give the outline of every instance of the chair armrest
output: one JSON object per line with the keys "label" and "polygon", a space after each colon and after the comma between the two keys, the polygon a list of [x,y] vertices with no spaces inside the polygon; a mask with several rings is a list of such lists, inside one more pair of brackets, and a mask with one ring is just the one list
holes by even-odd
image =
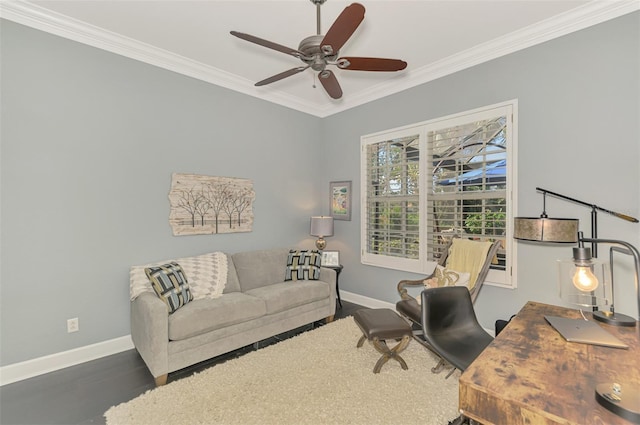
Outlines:
{"label": "chair armrest", "polygon": [[143,293],[130,303],[131,313],[131,336],[135,347],[147,365],[153,376],[157,377],[168,373],[168,345],[169,341],[168,334],[168,312],[166,304],[153,293]]}
{"label": "chair armrest", "polygon": [[433,274],[429,276],[422,279],[414,280],[401,280],[397,285],[397,290],[402,300],[414,299],[408,294],[407,287],[413,287],[424,286],[424,280],[428,279],[433,276]]}
{"label": "chair armrest", "polygon": [[[435,274],[435,268],[432,273],[424,278],[416,280],[404,280],[400,281],[397,285],[397,290],[402,300],[415,299],[408,294],[406,287],[408,286],[415,287],[419,286],[424,285],[424,280],[432,278]],[[451,238],[442,251],[439,259],[437,263],[441,266],[445,264],[449,254],[449,249],[452,243],[453,238]]]}

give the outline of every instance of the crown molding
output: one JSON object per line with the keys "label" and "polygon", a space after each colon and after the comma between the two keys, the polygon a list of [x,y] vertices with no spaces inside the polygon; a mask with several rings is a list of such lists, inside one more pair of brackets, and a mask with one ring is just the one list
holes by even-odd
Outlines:
{"label": "crown molding", "polygon": [[151,45],[92,25],[46,9],[27,1],[0,1],[0,17],[26,26],[123,56],[229,89],[313,115],[319,116],[323,114],[323,110],[318,108],[314,105],[302,102],[297,98],[275,90],[256,90],[252,82],[216,68]]}
{"label": "crown molding", "polygon": [[415,70],[409,70],[401,75],[405,78],[400,78],[382,83],[367,89],[366,93],[350,95],[348,103],[332,109],[331,114],[343,111],[437,79],[474,66],[545,42],[636,11],[640,10],[640,0],[618,0],[610,1],[596,0],[585,5],[501,37],[479,45]]}
{"label": "crown molding", "polygon": [[178,73],[322,118],[387,96],[500,57],[636,11],[640,9],[640,0],[620,0],[610,1],[596,0],[585,5],[464,51],[424,67],[410,71],[370,88],[360,94],[352,94],[338,104],[328,104],[323,108],[277,90],[256,90],[252,82],[221,70],[153,46],[51,11],[26,1],[0,1],[0,17],[27,26],[104,50]]}

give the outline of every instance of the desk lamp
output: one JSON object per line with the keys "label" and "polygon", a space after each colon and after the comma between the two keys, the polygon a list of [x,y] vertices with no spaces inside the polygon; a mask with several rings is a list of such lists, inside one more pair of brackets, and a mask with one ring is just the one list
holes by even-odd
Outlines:
{"label": "desk lamp", "polygon": [[[592,300],[597,300],[596,291],[599,285],[599,281],[593,272],[595,269],[592,254],[597,257],[597,243],[603,243],[614,245],[610,250],[611,304],[610,312],[594,311],[593,315],[594,319],[616,326],[637,326],[637,321],[632,317],[615,313],[613,302],[613,253],[618,252],[633,256],[635,269],[635,287],[638,306],[638,313],[640,319],[640,291],[639,287],[640,265],[640,254],[636,248],[627,242],[617,240],[597,238],[597,211],[603,211],[629,222],[638,223],[638,219],[602,208],[596,205],[584,202],[540,188],[535,188],[545,196],[549,194],[555,197],[590,207],[592,211],[591,216],[591,238],[584,238],[582,232],[576,232],[573,238],[569,235],[572,229],[577,227],[578,220],[570,219],[549,219],[544,210],[540,218],[515,217],[514,222],[514,238],[538,242],[578,242],[578,247],[574,249],[573,263],[576,267],[571,281],[575,287],[587,293]],[[640,423],[640,391],[636,388],[627,386],[624,390],[620,384],[608,382],[598,384],[595,389],[595,398],[600,405],[615,414],[635,423]],[[585,247],[584,242],[593,244],[591,248]]]}
{"label": "desk lamp", "polygon": [[310,235],[318,237],[316,241],[316,246],[319,250],[323,250],[326,246],[326,240],[323,238],[326,237],[333,236],[334,226],[333,217],[325,216],[311,216],[310,231]]}
{"label": "desk lamp", "polygon": [[[597,212],[602,211],[630,222],[638,223],[638,219],[600,207],[594,204],[582,201],[541,188],[536,188],[536,190],[543,193],[543,211],[540,218],[518,217],[514,218],[514,239],[525,240],[539,242],[550,242],[573,243],[578,242],[578,247],[573,249],[575,269],[572,280],[576,288],[581,289],[585,292],[592,293],[599,287],[598,278],[593,274],[594,268],[593,257],[597,257],[597,243],[604,243],[618,245],[613,250],[634,256],[635,272],[635,287],[638,300],[638,313],[640,318],[640,292],[639,288],[640,260],[637,249],[627,242],[616,240],[597,238]],[[566,219],[548,218],[545,210],[546,194],[591,208],[591,238],[583,238],[582,232],[578,232],[578,219]],[[610,324],[620,326],[636,326],[637,322],[634,318],[628,316],[615,313],[612,300],[609,312],[594,311],[594,319]],[[613,301],[613,251],[611,251],[610,259],[611,293],[611,298]],[[591,243],[591,249],[584,246],[584,242]],[[598,298],[594,293],[593,300],[595,306]]]}

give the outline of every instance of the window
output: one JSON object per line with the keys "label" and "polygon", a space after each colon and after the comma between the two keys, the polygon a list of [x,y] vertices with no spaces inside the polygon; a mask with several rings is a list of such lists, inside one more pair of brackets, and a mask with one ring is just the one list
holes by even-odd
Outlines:
{"label": "window", "polygon": [[419,273],[430,272],[448,240],[455,235],[480,240],[499,240],[503,243],[498,255],[498,262],[492,266],[488,281],[498,285],[511,286],[510,278],[512,258],[514,254],[510,236],[511,200],[509,195],[514,181],[513,174],[516,143],[514,130],[516,101],[506,103],[362,137],[361,141],[362,191],[364,198],[362,213],[362,263]]}
{"label": "window", "polygon": [[375,138],[363,146],[363,161],[365,172],[366,215],[362,221],[364,228],[365,256],[378,265],[394,268],[413,270],[419,267],[420,251],[420,177],[419,162],[421,146],[424,142],[424,137],[410,129],[406,131],[401,131]]}

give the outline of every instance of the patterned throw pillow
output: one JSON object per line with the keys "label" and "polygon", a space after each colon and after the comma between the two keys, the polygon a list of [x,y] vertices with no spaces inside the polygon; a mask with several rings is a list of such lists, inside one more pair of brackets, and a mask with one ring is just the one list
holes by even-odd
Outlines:
{"label": "patterned throw pillow", "polygon": [[425,288],[429,288],[447,286],[463,286],[468,287],[470,277],[470,273],[456,271],[437,265],[431,278],[424,280]]}
{"label": "patterned throw pillow", "polygon": [[285,277],[285,281],[310,280],[318,280],[320,275],[321,255],[320,251],[316,250],[290,250],[288,255],[286,271]]}
{"label": "patterned throw pillow", "polygon": [[187,279],[181,266],[177,262],[172,262],[161,266],[145,268],[145,273],[149,279],[154,290],[159,297],[164,301],[168,308],[169,314],[173,313],[186,304],[194,299],[190,291]]}
{"label": "patterned throw pillow", "polygon": [[[468,288],[470,277],[470,273],[456,271],[437,265],[432,276],[429,278],[423,281],[425,289],[447,286],[464,286]],[[421,294],[418,294],[415,298],[420,305],[421,303]]]}

